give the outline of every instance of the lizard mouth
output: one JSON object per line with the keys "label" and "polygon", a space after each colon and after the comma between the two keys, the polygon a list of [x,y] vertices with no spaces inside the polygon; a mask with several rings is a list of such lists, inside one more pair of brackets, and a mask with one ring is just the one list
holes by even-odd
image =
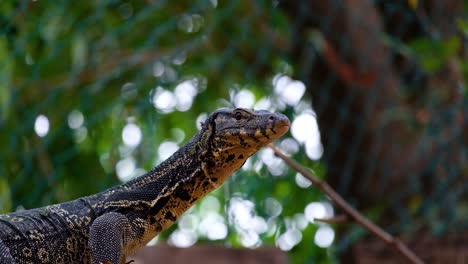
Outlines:
{"label": "lizard mouth", "polygon": [[273,123],[273,130],[275,133],[276,135],[274,136],[278,138],[280,137],[286,133],[289,129],[291,125],[290,121],[289,120],[285,115],[279,114],[274,114],[273,117],[274,118],[270,117],[270,119]]}

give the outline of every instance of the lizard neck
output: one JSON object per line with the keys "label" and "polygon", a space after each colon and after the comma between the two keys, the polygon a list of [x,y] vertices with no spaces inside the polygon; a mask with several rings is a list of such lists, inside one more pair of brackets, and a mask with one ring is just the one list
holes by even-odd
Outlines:
{"label": "lizard neck", "polygon": [[188,209],[201,198],[217,187],[205,174],[203,159],[206,155],[207,148],[200,147],[201,131],[169,158],[144,175],[119,186],[110,189],[99,194],[94,197],[93,207],[100,214],[111,211],[122,213],[133,223],[138,223],[134,231],[139,234],[139,238],[130,244],[129,249],[145,243],[172,224]]}
{"label": "lizard neck", "polygon": [[99,194],[99,200],[96,204],[96,208],[104,208],[112,210],[116,208],[124,208],[136,210],[140,208],[148,209],[155,206],[158,201],[167,196],[173,195],[178,187],[193,178],[203,176],[199,174],[203,165],[200,159],[200,151],[197,145],[200,135],[198,134],[167,159],[147,173],[128,182],[110,189]]}

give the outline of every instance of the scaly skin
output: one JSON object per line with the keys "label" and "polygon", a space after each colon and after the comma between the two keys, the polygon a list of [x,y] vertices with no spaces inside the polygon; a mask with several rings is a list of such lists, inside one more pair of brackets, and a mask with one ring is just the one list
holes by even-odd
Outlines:
{"label": "scaly skin", "polygon": [[15,263],[19,264],[34,263],[125,263],[126,257],[144,245],[163,230],[172,225],[181,215],[201,198],[218,187],[252,155],[262,147],[285,134],[290,126],[289,120],[283,115],[237,108],[233,110],[223,109],[215,112],[209,116],[199,132],[188,142],[169,158],[146,174],[124,184],[112,188],[97,194],[72,201],[46,207],[0,215],[0,263]]}

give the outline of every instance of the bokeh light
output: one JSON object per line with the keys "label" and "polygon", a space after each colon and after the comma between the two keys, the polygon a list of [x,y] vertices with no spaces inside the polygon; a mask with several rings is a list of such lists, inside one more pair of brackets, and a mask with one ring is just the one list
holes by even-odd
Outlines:
{"label": "bokeh light", "polygon": [[233,102],[235,107],[237,107],[248,108],[248,109],[252,108],[255,102],[255,97],[254,95],[251,91],[246,89],[243,89],[234,95]]}
{"label": "bokeh light", "polygon": [[200,130],[202,126],[202,123],[206,120],[208,116],[207,113],[201,113],[196,119],[196,125],[198,130]]}
{"label": "bokeh light", "polygon": [[300,173],[296,173],[295,177],[295,181],[298,186],[302,188],[307,188],[311,186],[312,184],[310,180],[305,177],[301,174]]}
{"label": "bokeh light", "polygon": [[47,135],[49,131],[50,126],[49,119],[44,115],[38,115],[36,119],[34,124],[34,128],[35,132],[39,137],[43,137]]}
{"label": "bokeh light", "polygon": [[190,109],[192,105],[194,99],[198,92],[197,85],[197,81],[198,80],[195,79],[191,80],[186,80],[180,83],[176,86],[174,90],[174,94],[176,99],[176,106],[177,110],[182,111],[186,111]]}
{"label": "bokeh light", "polygon": [[120,181],[125,182],[133,178],[134,172],[136,168],[136,164],[135,160],[132,157],[128,157],[117,162],[116,167],[116,173]]}
{"label": "bokeh light", "polygon": [[198,215],[191,213],[185,213],[187,214],[183,214],[178,220],[178,225],[179,229],[189,231],[196,231],[199,226],[200,222],[200,217],[199,219]]}
{"label": "bokeh light", "polygon": [[153,63],[153,65],[152,72],[154,77],[160,77],[164,74],[165,68],[164,64],[160,61],[157,61]]}
{"label": "bokeh light", "polygon": [[166,160],[168,158],[175,152],[179,149],[179,147],[177,143],[172,141],[164,141],[159,145],[158,152],[159,160],[162,161]]}
{"label": "bokeh light", "polygon": [[269,197],[265,199],[264,204],[264,208],[266,213],[271,217],[278,217],[281,213],[283,209],[283,208],[280,202],[276,199],[272,197]]}
{"label": "bokeh light", "polygon": [[302,240],[302,234],[298,229],[294,228],[290,228],[284,233],[280,235],[276,241],[276,245],[282,250],[284,251],[288,251],[290,250]]}
{"label": "bokeh light", "polygon": [[319,227],[315,234],[314,239],[315,244],[320,247],[324,248],[328,247],[333,243],[335,235],[335,233],[333,229],[327,225],[324,225]]}
{"label": "bokeh light", "polygon": [[258,156],[259,156],[261,161],[267,166],[269,172],[274,176],[283,176],[287,168],[283,161],[279,158],[275,156],[274,151],[269,148],[263,148],[258,152]]}
{"label": "bokeh light", "polygon": [[304,214],[300,213],[296,213],[293,218],[295,227],[296,227],[301,230],[305,229],[309,223]]}
{"label": "bokeh light", "polygon": [[299,142],[304,143],[310,141],[316,142],[320,140],[320,135],[318,129],[318,125],[315,116],[311,113],[302,113],[294,119],[291,128],[291,133],[295,139]]}
{"label": "bokeh light", "polygon": [[124,144],[130,147],[135,147],[139,145],[141,141],[142,137],[142,133],[140,127],[135,124],[131,123],[127,124],[126,124],[122,131],[122,137]]}
{"label": "bokeh light", "polygon": [[329,218],[333,216],[333,212],[326,208],[330,206],[328,203],[320,202],[310,202],[305,208],[304,213],[307,220],[312,223],[315,223],[315,218],[321,218],[319,219]]}
{"label": "bokeh light", "polygon": [[152,98],[152,102],[155,108],[164,113],[169,113],[173,112],[177,104],[176,98],[174,94],[174,93],[161,87],[157,87],[153,94]]}
{"label": "bokeh light", "polygon": [[83,142],[86,138],[88,134],[88,131],[86,127],[82,126],[77,129],[74,130],[74,136],[77,143],[79,143]]}
{"label": "bokeh light", "polygon": [[214,212],[210,212],[205,215],[201,221],[198,229],[200,234],[205,237],[206,237],[210,240],[220,240],[226,238],[226,237],[228,233],[228,229],[224,219],[219,213]]}
{"label": "bokeh light", "polygon": [[71,129],[77,129],[81,127],[83,125],[84,121],[84,115],[78,110],[74,110],[69,113],[67,121],[68,121],[68,124]]}
{"label": "bokeh light", "polygon": [[270,98],[264,97],[263,97],[255,103],[254,108],[256,110],[267,110],[274,111],[273,103]]}
{"label": "bokeh light", "polygon": [[227,211],[229,222],[234,228],[239,236],[240,241],[243,246],[253,248],[258,247],[261,243],[260,234],[265,233],[269,230],[268,224],[264,218],[258,215],[255,210],[255,207],[252,201],[240,198],[241,197],[233,197],[230,201]]}
{"label": "bokeh light", "polygon": [[291,127],[291,133],[296,140],[301,143],[305,144],[306,154],[310,159],[315,160],[320,159],[323,153],[323,147],[321,143],[320,134],[316,118],[314,112],[310,111],[305,111],[302,113],[293,120]]}
{"label": "bokeh light", "polygon": [[197,240],[197,235],[194,231],[190,231],[177,229],[173,232],[172,232],[169,238],[168,243],[177,247],[184,248],[190,247],[196,243],[198,239]]}
{"label": "bokeh light", "polygon": [[283,101],[287,104],[293,106],[297,104],[301,99],[305,92],[306,87],[302,81],[294,80],[288,76],[280,74],[277,74],[273,79],[274,92],[278,95],[279,99]]}

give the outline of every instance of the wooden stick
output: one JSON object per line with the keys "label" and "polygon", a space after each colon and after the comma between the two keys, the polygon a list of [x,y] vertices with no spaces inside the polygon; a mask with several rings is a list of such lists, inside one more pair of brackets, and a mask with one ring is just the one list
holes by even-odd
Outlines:
{"label": "wooden stick", "polygon": [[330,218],[313,218],[314,221],[320,222],[334,224],[338,224],[345,223],[349,220],[348,219],[347,215],[340,215]]}
{"label": "wooden stick", "polygon": [[388,245],[396,250],[414,264],[423,264],[424,262],[400,240],[394,237],[372,222],[360,213],[349,204],[332,188],[325,182],[321,180],[310,171],[293,160],[284,155],[281,151],[271,144],[267,145],[273,150],[276,156],[280,158],[291,168],[295,170],[311,181],[313,185],[320,189],[324,193],[340,208],[360,225],[382,240]]}

